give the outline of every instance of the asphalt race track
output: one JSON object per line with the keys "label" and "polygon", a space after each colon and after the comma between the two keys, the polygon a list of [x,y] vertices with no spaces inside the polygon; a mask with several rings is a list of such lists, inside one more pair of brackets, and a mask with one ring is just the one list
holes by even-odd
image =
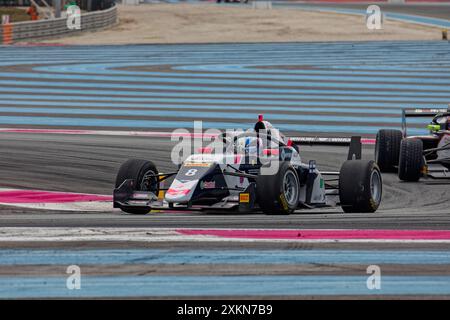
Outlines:
{"label": "asphalt race track", "polygon": [[[192,131],[194,120],[203,119],[203,129],[214,128],[223,129],[251,127],[259,113],[289,135],[332,135],[347,136],[355,133],[371,139],[379,128],[399,128],[401,107],[446,107],[450,100],[450,54],[448,42],[390,42],[362,43],[221,44],[213,45],[158,45],[91,47],[3,47],[0,53],[0,116],[2,187],[101,194],[110,195],[115,174],[121,163],[131,157],[150,159],[157,163],[162,173],[175,170],[170,161],[170,151],[175,142],[170,141],[170,132],[178,127]],[[445,196],[448,186],[400,183],[394,175],[386,175],[385,179],[385,198],[381,209],[385,212],[418,212],[425,206],[423,228],[434,225],[428,216],[445,212]],[[346,148],[303,148],[303,158],[316,159],[323,168],[337,170],[345,158]],[[409,134],[426,133],[424,119],[411,119]],[[373,158],[373,146],[367,145],[364,151],[364,157]],[[132,135],[133,131],[143,134],[158,133],[153,137]]]}
{"label": "asphalt race track", "polygon": [[[445,298],[450,296],[449,247],[450,212],[448,208],[449,185],[424,182],[402,184],[394,174],[385,174],[383,204],[375,214],[343,214],[339,208],[301,211],[289,216],[250,214],[153,212],[142,216],[127,215],[111,208],[110,198],[117,169],[129,157],[153,160],[161,172],[173,171],[175,167],[170,161],[170,152],[175,142],[170,140],[170,132],[177,127],[192,131],[193,120],[204,120],[203,129],[249,128],[260,113],[290,135],[360,135],[371,139],[379,128],[399,128],[401,107],[446,107],[450,100],[450,48],[448,42],[381,42],[377,43],[323,43],[111,46],[93,47],[28,46],[0,48],[0,298],[41,297],[333,297],[425,297]],[[338,170],[347,155],[344,147],[302,147],[303,160],[317,159],[318,166],[325,170]],[[84,274],[82,291],[65,289],[66,266],[80,264]],[[374,264],[383,269],[383,289],[377,292],[366,288],[367,267]],[[422,133],[426,123],[414,119],[409,133]],[[363,152],[365,159],[373,159],[373,145],[364,145]],[[83,199],[85,207],[69,207],[74,196]]]}
{"label": "asphalt race track", "polygon": [[[178,213],[166,214],[155,213],[150,217],[129,216],[116,212],[107,215],[90,213],[87,219],[83,214],[43,213],[41,209],[29,214],[30,209],[11,207],[2,207],[1,225],[6,226],[26,226],[30,224],[37,226],[83,227],[90,226],[103,227],[138,226],[157,227],[183,227],[206,228],[216,227],[267,228],[365,228],[438,229],[450,227],[450,222],[446,199],[450,186],[429,185],[424,182],[418,183],[400,183],[395,174],[385,174],[384,179],[384,196],[382,206],[376,214],[342,214],[339,208],[316,210],[301,211],[297,214],[283,217],[259,215],[199,214]],[[173,142],[168,139],[156,138],[101,136],[15,134],[5,133],[0,143],[0,148],[8,151],[2,157],[0,166],[5,169],[2,175],[5,182],[1,187],[24,189],[36,188],[46,190],[103,194],[110,194],[118,168],[123,161],[131,157],[149,159],[155,162],[161,172],[170,172],[177,168],[168,161]],[[346,147],[304,147],[303,160],[316,159],[323,170],[338,170],[346,156]],[[365,147],[363,153],[369,160],[373,155],[373,147]]]}

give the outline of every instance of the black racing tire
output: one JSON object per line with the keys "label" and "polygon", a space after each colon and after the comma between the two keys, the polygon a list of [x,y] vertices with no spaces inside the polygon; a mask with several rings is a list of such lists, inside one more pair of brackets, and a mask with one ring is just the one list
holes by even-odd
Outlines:
{"label": "black racing tire", "polygon": [[[145,160],[137,159],[130,159],[121,165],[117,174],[115,184],[115,188],[118,188],[125,180],[130,179],[134,179],[136,184],[136,191],[151,191],[158,195],[159,189],[159,185],[157,181],[151,185],[146,185],[143,181],[145,176],[152,173],[156,175],[159,173],[156,167],[153,162]],[[121,208],[122,211],[133,214],[147,214],[150,210],[138,208]]]}
{"label": "black racing tire", "polygon": [[415,182],[419,180],[422,174],[422,169],[424,165],[423,150],[423,142],[418,139],[403,139],[401,143],[400,152],[400,156],[398,172],[398,176],[400,180],[405,181],[411,182]]}
{"label": "black racing tire", "polygon": [[375,153],[375,160],[379,167],[382,172],[395,172],[395,167],[399,164],[400,144],[403,136],[401,130],[382,129],[378,131],[376,138]]}
{"label": "black racing tire", "polygon": [[[296,169],[288,161],[279,162],[279,168],[275,174],[267,175],[259,174],[256,183],[256,189],[258,205],[265,214],[270,214],[285,215],[294,212],[298,206],[300,191],[300,184]],[[265,165],[266,168],[269,165]]]}
{"label": "black racing tire", "polygon": [[373,159],[369,161],[363,160],[348,160],[342,165],[339,177],[339,192],[340,204],[344,212],[349,213],[354,212],[371,213],[376,211],[381,203],[382,193],[382,181],[380,169]]}

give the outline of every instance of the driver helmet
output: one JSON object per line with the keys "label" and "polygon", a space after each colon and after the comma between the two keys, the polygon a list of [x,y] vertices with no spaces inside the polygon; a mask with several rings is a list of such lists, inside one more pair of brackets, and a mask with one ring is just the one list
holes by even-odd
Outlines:
{"label": "driver helmet", "polygon": [[[238,139],[237,144],[237,149],[238,153],[255,154],[258,152],[258,148],[260,148],[261,149],[262,145],[262,139],[257,137],[243,137]],[[260,151],[261,154],[261,150]]]}

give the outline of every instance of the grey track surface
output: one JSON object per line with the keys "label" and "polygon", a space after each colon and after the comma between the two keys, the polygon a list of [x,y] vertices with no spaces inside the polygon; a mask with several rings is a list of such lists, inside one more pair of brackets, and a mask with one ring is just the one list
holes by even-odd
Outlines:
{"label": "grey track surface", "polygon": [[[258,214],[197,213],[157,214],[142,216],[127,215],[115,210],[103,213],[74,213],[24,209],[6,206],[0,208],[0,225],[4,226],[117,227],[191,227],[214,228],[224,227],[243,228],[325,228],[446,229],[450,228],[450,214],[446,202],[450,189],[450,185],[427,185],[423,183],[400,183],[394,174],[384,174],[384,202],[376,214],[342,214],[339,208],[331,209],[301,211],[289,216],[270,216]],[[148,159],[154,161],[162,172],[168,172],[176,167],[170,163],[170,151],[173,143],[169,139],[107,136],[38,135],[34,134],[1,134],[0,149],[4,151],[0,159],[0,175],[3,187],[25,188],[106,194],[111,194],[116,173],[121,163],[132,157]],[[305,147],[302,151],[304,160],[317,159],[320,167],[326,170],[338,170],[341,163],[339,159],[345,160],[346,147]],[[373,147],[365,147],[363,153],[366,158],[373,158]]]}

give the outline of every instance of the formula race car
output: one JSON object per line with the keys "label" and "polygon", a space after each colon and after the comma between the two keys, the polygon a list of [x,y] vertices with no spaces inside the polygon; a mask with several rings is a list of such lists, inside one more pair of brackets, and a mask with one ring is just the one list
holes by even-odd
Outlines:
{"label": "formula race car", "polygon": [[[422,177],[426,177],[436,179],[450,179],[450,105],[448,109],[404,109],[402,113],[402,130],[389,130],[387,129],[379,130],[376,137],[375,160],[379,166],[382,172],[397,171],[400,179],[404,181],[417,181]],[[427,127],[430,132],[428,135],[412,136],[407,135],[407,117],[433,117],[430,123]]]}
{"label": "formula race car", "polygon": [[[152,210],[202,210],[217,211],[223,209],[245,212],[261,211],[267,214],[288,214],[299,208],[311,208],[335,206],[341,206],[344,212],[376,212],[382,197],[382,179],[378,166],[373,160],[367,161],[361,160],[361,137],[343,138],[318,138],[300,137],[288,139],[260,116],[254,128],[246,131],[219,134],[211,144],[186,157],[181,163],[177,171],[168,173],[159,173],[154,163],[146,160],[131,159],[122,164],[117,175],[113,197],[114,207],[131,214],[144,214]],[[322,171],[317,170],[315,160],[303,163],[298,150],[300,144],[349,144],[348,160],[343,163],[340,172]],[[162,188],[163,182],[171,177],[175,177],[168,188]],[[219,152],[212,153],[219,143]]]}

